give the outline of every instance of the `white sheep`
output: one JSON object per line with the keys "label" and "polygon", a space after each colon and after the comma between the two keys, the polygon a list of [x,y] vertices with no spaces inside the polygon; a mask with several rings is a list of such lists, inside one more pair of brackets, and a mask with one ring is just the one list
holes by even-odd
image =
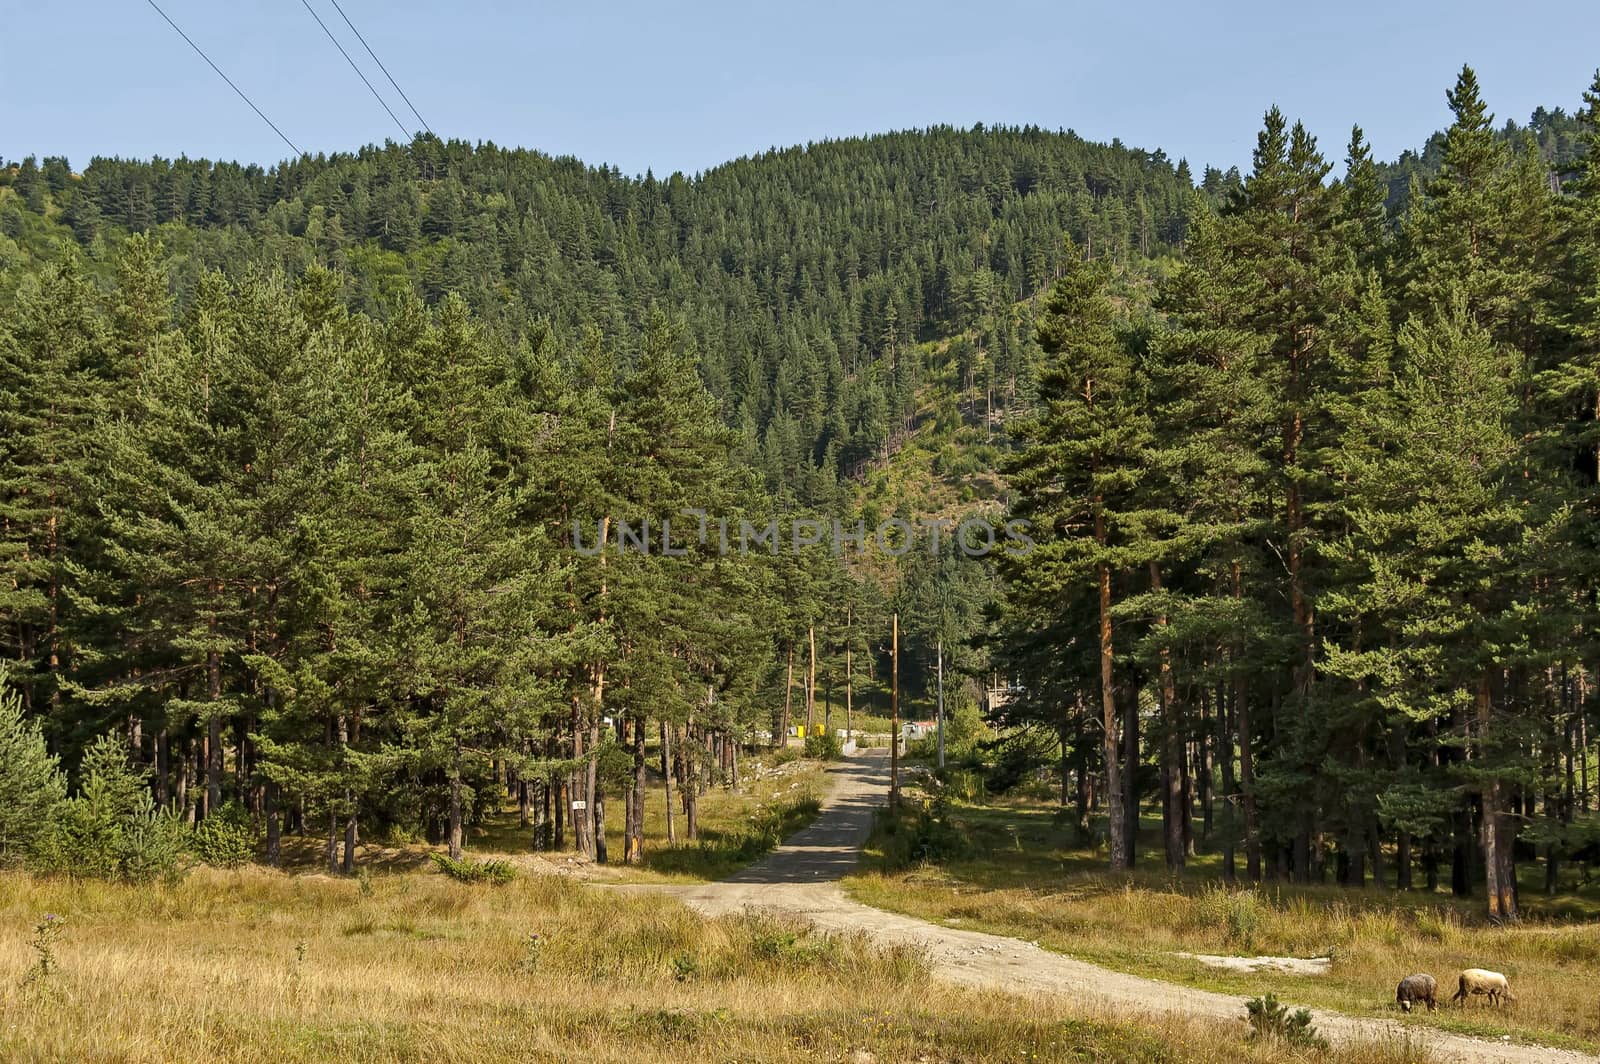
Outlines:
{"label": "white sheep", "polygon": [[1458,978],[1458,988],[1450,1001],[1464,1004],[1469,996],[1478,995],[1486,995],[1491,1005],[1498,1005],[1503,1001],[1513,1003],[1516,999],[1510,990],[1507,978],[1503,974],[1487,970],[1474,968],[1461,971]]}

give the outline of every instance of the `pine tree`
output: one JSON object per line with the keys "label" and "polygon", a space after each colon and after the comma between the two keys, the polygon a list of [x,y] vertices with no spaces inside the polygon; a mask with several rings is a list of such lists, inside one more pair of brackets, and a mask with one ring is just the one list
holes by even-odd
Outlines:
{"label": "pine tree", "polygon": [[21,695],[10,684],[10,664],[0,660],[0,865],[14,864],[27,855],[33,843],[48,827],[65,797],[65,781],[55,757],[48,752],[38,721],[25,716]]}
{"label": "pine tree", "polygon": [[1092,584],[1097,601],[1099,650],[1099,686],[1111,867],[1118,869],[1132,866],[1123,780],[1134,764],[1122,765],[1118,741],[1118,687],[1113,636],[1114,578],[1119,571],[1144,560],[1129,556],[1120,517],[1140,474],[1140,457],[1149,428],[1139,379],[1129,353],[1117,334],[1115,312],[1105,293],[1106,266],[1071,258],[1047,298],[1039,320],[1039,339],[1048,359],[1039,382],[1041,413],[1016,430],[1026,445],[1007,470],[1020,497],[1013,512],[1034,524],[1040,545],[1020,569],[1013,590],[1024,597]]}

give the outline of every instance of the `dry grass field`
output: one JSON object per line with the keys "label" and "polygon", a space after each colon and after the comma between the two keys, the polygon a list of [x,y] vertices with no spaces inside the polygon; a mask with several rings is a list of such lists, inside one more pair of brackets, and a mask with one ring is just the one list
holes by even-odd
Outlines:
{"label": "dry grass field", "polygon": [[[567,1060],[604,1061],[1120,1061],[1177,1064],[1296,1059],[1281,1047],[1247,1045],[1242,1026],[1096,1017],[1063,1000],[1041,1001],[955,990],[930,982],[925,961],[911,952],[871,949],[858,939],[821,937],[785,920],[749,916],[703,920],[667,898],[613,891],[555,876],[523,877],[503,887],[462,885],[432,872],[395,872],[355,880],[247,869],[234,871],[197,870],[176,887],[139,888],[0,875],[0,1061],[336,1061],[347,1062]],[[1353,1064],[1403,1064],[1420,1058],[1401,1044],[1344,1049],[1316,1059]],[[33,928],[47,913],[59,917],[50,973],[39,976]]]}
{"label": "dry grass field", "polygon": [[[1429,972],[1439,980],[1442,1006],[1460,968],[1483,967],[1507,973],[1518,1001],[1506,1009],[1489,1009],[1480,997],[1463,1008],[1445,1006],[1435,1014],[1413,1013],[1405,1021],[1473,1035],[1600,1050],[1600,925],[1589,920],[1596,898],[1577,891],[1546,900],[1529,879],[1522,893],[1531,917],[1519,927],[1487,926],[1473,902],[1425,892],[1266,884],[1254,890],[1223,888],[1214,857],[1201,856],[1181,879],[1169,879],[1162,867],[1158,840],[1145,847],[1140,873],[1114,876],[1103,871],[1104,854],[1073,847],[1048,806],[1022,802],[954,806],[949,820],[967,852],[937,863],[884,858],[895,846],[880,830],[864,873],[846,882],[851,895],[868,904],[960,927],[1019,937],[1088,961],[1150,977],[1247,996],[1273,991],[1281,998],[1358,1015],[1401,1016],[1393,1001],[1396,983],[1411,972]],[[1208,967],[1178,953],[1333,958],[1327,975],[1237,974]]]}

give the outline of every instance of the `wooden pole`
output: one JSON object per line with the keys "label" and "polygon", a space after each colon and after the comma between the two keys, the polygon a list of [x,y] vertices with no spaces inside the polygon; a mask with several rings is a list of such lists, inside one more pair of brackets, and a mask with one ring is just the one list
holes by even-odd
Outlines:
{"label": "wooden pole", "polygon": [[891,700],[891,767],[890,810],[894,811],[898,809],[899,789],[898,785],[899,737],[898,701],[898,612],[893,614],[892,629],[892,677]]}
{"label": "wooden pole", "polygon": [[[853,610],[845,610],[845,741],[856,738],[856,733],[851,715],[852,710],[850,694],[851,683],[854,677],[850,651],[856,637],[856,615]],[[1589,794],[1589,785],[1584,783],[1584,794]]]}
{"label": "wooden pole", "polygon": [[942,771],[945,767],[945,711],[943,685],[942,638],[937,642],[937,716],[938,738],[937,743],[938,759],[938,768]]}

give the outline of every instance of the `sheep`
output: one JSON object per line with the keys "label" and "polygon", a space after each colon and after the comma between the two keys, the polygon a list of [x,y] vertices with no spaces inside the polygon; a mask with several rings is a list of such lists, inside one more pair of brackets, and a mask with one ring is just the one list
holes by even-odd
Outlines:
{"label": "sheep", "polygon": [[1408,976],[1399,982],[1396,994],[1396,1000],[1402,1011],[1409,1012],[1414,1003],[1424,1003],[1428,1012],[1435,1011],[1437,985],[1436,980],[1430,974],[1419,973]]}
{"label": "sheep", "polygon": [[1503,1001],[1513,1003],[1516,999],[1510,990],[1507,978],[1502,974],[1482,969],[1463,970],[1458,976],[1458,989],[1451,999],[1452,1002],[1459,1002],[1464,1006],[1468,997],[1475,995],[1487,995],[1490,1004],[1498,1005]]}

